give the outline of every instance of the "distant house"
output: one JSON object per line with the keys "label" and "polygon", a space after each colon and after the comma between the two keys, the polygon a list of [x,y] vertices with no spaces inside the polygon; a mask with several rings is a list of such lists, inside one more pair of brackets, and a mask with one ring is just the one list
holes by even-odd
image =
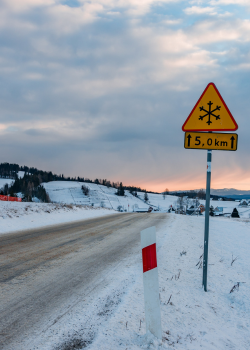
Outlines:
{"label": "distant house", "polygon": [[216,207],[214,210],[214,216],[223,216],[223,207]]}
{"label": "distant house", "polygon": [[241,207],[248,207],[248,201],[246,199],[242,199],[239,205]]}
{"label": "distant house", "polygon": [[198,205],[200,206],[196,207],[193,205],[191,205],[188,209],[187,207],[186,214],[187,215],[201,215],[202,212],[205,211],[205,207],[202,205]]}

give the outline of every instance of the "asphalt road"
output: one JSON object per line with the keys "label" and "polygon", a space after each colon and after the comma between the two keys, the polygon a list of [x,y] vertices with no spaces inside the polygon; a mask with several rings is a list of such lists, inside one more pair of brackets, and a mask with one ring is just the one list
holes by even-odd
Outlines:
{"label": "asphalt road", "polygon": [[124,213],[60,225],[50,226],[45,228],[28,230],[0,236],[0,349],[8,350],[18,349],[18,341],[32,333],[41,332],[41,325],[47,324],[47,327],[54,324],[67,310],[70,299],[80,291],[86,295],[98,285],[109,267],[117,263],[131,252],[131,247],[139,244],[141,230],[151,226],[158,226],[167,219],[167,214],[153,213],[148,214]]}

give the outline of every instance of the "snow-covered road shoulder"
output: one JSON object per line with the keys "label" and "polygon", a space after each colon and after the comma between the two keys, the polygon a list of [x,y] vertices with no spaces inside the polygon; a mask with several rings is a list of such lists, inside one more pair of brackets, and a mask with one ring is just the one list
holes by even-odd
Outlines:
{"label": "snow-covered road shoulder", "polygon": [[[166,227],[160,230],[157,235],[158,260],[163,336],[163,345],[158,345],[156,339],[149,339],[143,335],[145,331],[142,272],[137,269],[138,279],[133,285],[120,307],[104,326],[101,333],[88,349],[93,350],[101,348],[105,350],[112,349],[125,349],[129,350],[146,349],[184,349],[193,350],[204,349],[208,350],[229,349],[241,350],[250,349],[250,340],[249,336],[250,326],[249,318],[250,308],[250,276],[249,272],[250,260],[249,250],[250,242],[250,220],[243,220],[224,218],[211,218],[210,225],[209,259],[208,278],[208,293],[204,292],[202,285],[202,266],[201,266],[203,250],[204,217],[190,217],[179,215],[172,215],[171,220]],[[232,264],[232,256],[236,259]]]}
{"label": "snow-covered road shoulder", "polygon": [[[135,350],[144,349],[159,350],[163,349],[196,350],[200,349],[213,350],[224,350],[228,349],[243,350],[250,349],[250,340],[249,336],[250,326],[249,318],[250,308],[250,276],[249,272],[250,260],[249,250],[250,242],[250,220],[222,218],[210,218],[210,229],[208,279],[208,293],[204,292],[201,284],[202,280],[202,260],[204,232],[204,217],[191,217],[171,214],[157,231],[157,249],[159,276],[163,341],[161,345],[154,337],[145,336],[145,324],[142,273],[141,250],[139,244],[131,253],[109,276],[109,281],[104,287],[102,293],[93,294],[77,304],[77,308],[66,315],[64,319],[51,328],[41,338],[40,348],[55,349],[53,341],[62,345],[55,348],[62,350],[73,349],[76,341],[83,345],[78,349],[101,350]],[[232,264],[232,256],[236,259]],[[232,287],[236,286],[231,293]]]}
{"label": "snow-covered road shoulder", "polygon": [[36,203],[21,203],[0,201],[0,234],[5,234],[10,232],[41,227],[58,224],[87,219],[117,213],[116,211],[104,208],[93,208],[88,206],[74,205],[58,204]]}

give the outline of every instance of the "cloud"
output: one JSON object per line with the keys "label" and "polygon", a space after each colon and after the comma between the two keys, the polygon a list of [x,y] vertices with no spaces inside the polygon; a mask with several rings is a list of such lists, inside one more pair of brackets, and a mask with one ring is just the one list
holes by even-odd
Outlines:
{"label": "cloud", "polygon": [[213,15],[217,14],[214,7],[203,7],[194,6],[184,9],[184,12],[188,15],[197,15],[206,14]]}
{"label": "cloud", "polygon": [[3,0],[3,4],[12,11],[17,12],[24,12],[32,8],[37,7],[44,7],[48,6],[53,5],[58,1],[54,0],[21,0],[23,1],[15,0]]}
{"label": "cloud", "polygon": [[245,6],[249,6],[249,1],[247,0],[210,0],[210,4],[213,5],[217,5],[215,6],[222,5],[232,5]]}
{"label": "cloud", "polygon": [[[189,2],[153,1],[79,1],[79,5],[70,6],[60,0],[51,2],[26,1],[22,10],[14,0],[0,5],[1,26],[0,31],[0,99],[1,106],[0,123],[2,159],[47,169],[73,176],[105,177],[115,181],[120,180],[127,184],[147,185],[152,189],[201,187],[205,180],[205,152],[184,150],[181,127],[208,82],[214,81],[240,126],[239,137],[243,146],[239,148],[238,155],[228,154],[225,162],[225,153],[216,152],[214,169],[213,182],[219,184],[223,181],[221,175],[229,172],[228,163],[232,158],[232,168],[240,170],[226,180],[228,184],[239,176],[246,180],[250,170],[245,161],[248,139],[247,131],[250,125],[245,113],[248,107],[250,21],[234,14],[230,17],[206,16],[196,11],[195,17],[190,17],[191,10],[200,6],[190,6]],[[213,5],[219,15],[224,11]],[[204,14],[211,14],[210,10]]]}

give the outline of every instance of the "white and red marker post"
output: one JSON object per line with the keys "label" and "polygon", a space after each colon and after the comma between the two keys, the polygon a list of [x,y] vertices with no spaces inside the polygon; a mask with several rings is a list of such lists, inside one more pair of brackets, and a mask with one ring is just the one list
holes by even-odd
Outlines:
{"label": "white and red marker post", "polygon": [[141,231],[142,264],[143,266],[143,273],[144,295],[145,311],[146,327],[146,331],[149,331],[155,336],[162,341],[161,317],[160,308],[159,290],[158,271],[157,265],[156,244],[156,234],[155,227],[151,227]]}

